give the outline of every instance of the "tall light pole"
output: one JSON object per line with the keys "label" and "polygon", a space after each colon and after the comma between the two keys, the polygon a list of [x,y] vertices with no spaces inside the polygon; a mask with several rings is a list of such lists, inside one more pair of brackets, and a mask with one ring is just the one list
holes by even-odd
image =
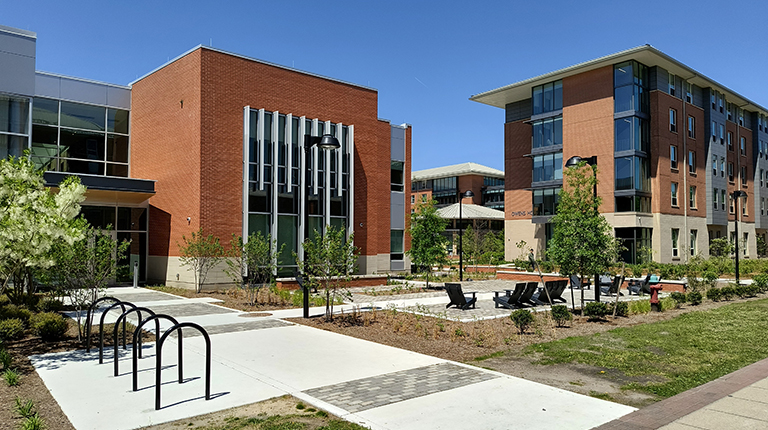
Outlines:
{"label": "tall light pole", "polygon": [[741,214],[738,203],[740,198],[747,198],[747,193],[741,190],[736,190],[730,195],[734,200],[735,210],[736,208],[735,221],[735,274],[736,284],[739,285],[740,278],[739,267],[739,239],[739,235],[738,226],[741,216]]}
{"label": "tall light pole", "polygon": [[[329,134],[325,134],[321,137],[317,136],[305,136],[305,142],[304,146],[306,171],[305,170],[306,193],[304,217],[305,221],[305,233],[304,241],[309,240],[309,197],[311,193],[310,179],[311,177],[311,167],[309,164],[309,158],[312,146],[316,146],[323,150],[331,150],[340,148],[341,146],[337,138]],[[309,288],[307,282],[309,278],[307,274],[306,259],[306,254],[304,255],[305,263],[304,269],[303,296],[303,318],[309,318]]]}
{"label": "tall light pole", "polygon": [[[587,158],[583,158],[579,156],[573,156],[566,161],[565,166],[567,168],[577,167],[582,161],[591,166],[594,177],[593,192],[595,216],[599,215],[599,209],[597,203],[597,156],[592,156]],[[596,303],[600,301],[600,276],[596,272],[594,282],[595,298]]]}
{"label": "tall light pole", "polygon": [[459,226],[458,224],[459,232],[459,245],[460,267],[459,273],[460,275],[460,282],[463,281],[463,230],[461,225],[462,223],[462,202],[463,198],[468,197],[473,198],[474,194],[470,189],[459,195]]}

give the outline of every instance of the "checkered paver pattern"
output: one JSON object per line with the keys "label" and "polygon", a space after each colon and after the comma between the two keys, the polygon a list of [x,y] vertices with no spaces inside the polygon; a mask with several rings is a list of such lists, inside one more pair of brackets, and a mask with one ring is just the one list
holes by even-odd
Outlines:
{"label": "checkered paver pattern", "polygon": [[218,314],[235,313],[238,311],[205,303],[190,303],[185,301],[182,303],[170,305],[147,306],[157,314],[164,314],[172,316],[176,318],[183,317],[205,315]]}
{"label": "checkered paver pattern", "polygon": [[[227,333],[241,332],[254,330],[274,328],[278,327],[291,326],[292,324],[276,319],[264,319],[232,324],[212,325],[207,325],[204,327],[209,335],[213,335]],[[190,330],[183,329],[184,338],[191,337],[201,336],[200,332],[194,329]],[[170,337],[176,337],[175,332]]]}
{"label": "checkered paver pattern", "polygon": [[481,382],[500,377],[493,374],[448,363],[442,363],[434,365],[411,369],[308,390],[303,393],[353,413],[389,404]]}

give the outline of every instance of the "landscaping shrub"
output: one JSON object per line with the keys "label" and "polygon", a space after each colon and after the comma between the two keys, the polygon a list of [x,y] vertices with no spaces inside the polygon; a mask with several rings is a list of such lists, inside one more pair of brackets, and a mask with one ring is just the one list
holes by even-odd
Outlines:
{"label": "landscaping shrub", "polygon": [[32,312],[25,308],[14,304],[10,304],[0,308],[0,320],[18,319],[22,322],[25,327],[28,326],[30,319],[32,315]]}
{"label": "landscaping shrub", "polygon": [[3,373],[2,372],[2,377],[6,382],[8,386],[16,386],[19,384],[21,377],[18,371],[14,369],[5,369]]}
{"label": "landscaping shrub", "polygon": [[554,270],[554,264],[550,261],[540,261],[539,263],[539,267],[542,272],[547,273],[552,273]]}
{"label": "landscaping shrub", "polygon": [[603,302],[588,302],[585,307],[584,311],[584,315],[588,317],[589,320],[595,320],[602,319],[609,313],[608,306]]}
{"label": "landscaping shrub", "polygon": [[26,418],[23,422],[21,426],[21,430],[43,430],[47,428],[45,421],[40,417],[38,413]]}
{"label": "landscaping shrub", "polygon": [[753,282],[752,285],[756,287],[759,293],[765,293],[768,289],[768,274],[759,274],[752,277]]}
{"label": "landscaping shrub", "polygon": [[510,316],[511,319],[520,332],[521,335],[531,326],[534,321],[534,316],[529,310],[525,309],[519,309],[512,312]]}
{"label": "landscaping shrub", "polygon": [[646,314],[650,312],[650,300],[634,300],[629,303],[629,310],[630,314]]}
{"label": "landscaping shrub", "polygon": [[667,309],[672,309],[677,308],[677,303],[674,299],[669,296],[661,298],[660,297],[659,304],[660,306],[660,310],[663,311]]}
{"label": "landscaping shrub", "polygon": [[6,305],[10,304],[10,299],[5,294],[1,294],[3,295],[0,295],[0,308],[1,308]]}
{"label": "landscaping shrub", "polygon": [[671,292],[670,297],[675,301],[676,305],[678,308],[687,301],[687,297],[685,293],[676,292]]}
{"label": "landscaping shrub", "polygon": [[24,326],[21,320],[16,318],[0,321],[0,340],[13,340],[20,339],[24,334]]}
{"label": "landscaping shrub", "polygon": [[42,312],[33,317],[31,325],[34,333],[40,336],[45,341],[52,341],[59,340],[63,338],[68,328],[68,323],[64,317],[54,312]]}
{"label": "landscaping shrub", "polygon": [[706,298],[710,300],[715,302],[719,301],[722,297],[722,292],[720,288],[711,288],[706,291]]}
{"label": "landscaping shrub", "polygon": [[564,324],[572,319],[572,316],[566,305],[554,305],[551,309],[551,313],[552,317],[556,323],[557,327],[562,327]]}
{"label": "landscaping shrub", "polygon": [[615,304],[613,303],[608,303],[608,313],[612,315],[614,314],[614,307],[615,309],[615,315],[625,317],[629,315],[629,306],[627,302],[621,301]]}
{"label": "landscaping shrub", "polygon": [[30,400],[23,401],[18,395],[15,399],[15,403],[14,410],[20,417],[25,418],[32,416],[36,413],[35,408],[34,402]]}
{"label": "landscaping shrub", "polygon": [[702,300],[702,295],[699,291],[695,291],[687,294],[687,299],[690,304],[694,306],[701,304]]}
{"label": "landscaping shrub", "polygon": [[43,299],[38,303],[38,310],[41,312],[58,312],[63,310],[64,304],[59,300],[51,297],[47,297]]}
{"label": "landscaping shrub", "polygon": [[728,301],[732,300],[736,294],[736,291],[734,286],[729,285],[721,288],[720,289],[721,293],[721,297],[723,300]]}
{"label": "landscaping shrub", "polygon": [[12,364],[13,358],[11,354],[5,349],[0,349],[0,366],[1,364],[3,370],[6,369],[10,368],[11,364]]}

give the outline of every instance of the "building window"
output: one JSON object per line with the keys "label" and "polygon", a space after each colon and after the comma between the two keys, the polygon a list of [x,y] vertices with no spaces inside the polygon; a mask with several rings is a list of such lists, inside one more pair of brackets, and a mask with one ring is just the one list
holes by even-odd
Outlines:
{"label": "building window", "polygon": [[679,257],[679,229],[677,229],[673,228],[672,230],[671,228],[672,256],[675,257]]}
{"label": "building window", "polygon": [[762,169],[760,169],[760,187],[763,187],[764,182],[763,179],[764,170]]}
{"label": "building window", "polygon": [[669,76],[668,83],[668,90],[670,95],[675,96],[676,96],[675,85],[675,75],[670,73],[667,75]]}
{"label": "building window", "polygon": [[550,146],[562,145],[562,116],[536,121],[532,123],[533,139],[533,148],[549,147]]}
{"label": "building window", "polygon": [[761,207],[760,211],[761,215],[764,215],[765,205],[765,198],[761,198],[761,203],[760,207]]}
{"label": "building window", "polygon": [[713,140],[716,138],[717,132],[717,123],[714,121],[712,121],[711,124],[711,132]]}
{"label": "building window", "polygon": [[562,169],[563,167],[562,152],[533,156],[533,182],[549,181],[562,179]]}
{"label": "building window", "polygon": [[722,124],[718,124],[719,129],[719,133],[720,143],[723,144],[724,144],[725,139],[724,136],[724,125]]}
{"label": "building window", "polygon": [[648,113],[649,109],[647,84],[648,80],[647,67],[635,61],[628,61],[614,66],[614,112],[638,111]]}
{"label": "building window", "polygon": [[746,140],[744,136],[740,137],[740,149],[741,155],[745,156],[746,154]]}
{"label": "building window", "polygon": [[647,158],[634,156],[636,157],[619,157],[614,159],[615,171],[615,190],[625,190],[650,191],[650,172],[649,163]]}
{"label": "building window", "polygon": [[697,245],[697,230],[691,230],[690,233],[690,254],[691,256],[695,256],[697,252],[696,253]]}
{"label": "building window", "polygon": [[723,189],[721,191],[721,210],[725,210],[726,198],[726,191],[727,190]]}
{"label": "building window", "polygon": [[713,194],[713,209],[716,210],[718,209],[719,203],[718,205],[719,192],[717,188],[715,188]]}
{"label": "building window", "polygon": [[733,134],[732,132],[728,132],[727,135],[727,144],[728,150],[733,151]]}
{"label": "building window", "polygon": [[744,110],[737,107],[739,116],[738,122],[740,126],[743,126],[744,124]]}
{"label": "building window", "polygon": [[427,202],[427,199],[428,197],[426,193],[421,195],[421,201],[423,202]]}
{"label": "building window", "polygon": [[711,106],[713,110],[716,109],[716,92],[713,90],[711,90],[711,95],[710,93],[711,99]]}
{"label": "building window", "polygon": [[542,216],[555,215],[559,198],[559,194],[562,188],[548,188],[544,189],[537,189],[533,190],[533,216]]}
{"label": "building window", "polygon": [[692,84],[688,82],[686,82],[686,102],[692,104],[693,102],[693,95]]}
{"label": "building window", "polygon": [[395,191],[400,192],[404,191],[404,163],[399,161],[391,161],[391,191]]}
{"label": "building window", "polygon": [[729,102],[727,104],[727,118],[729,121],[733,121],[733,104]]}
{"label": "building window", "polygon": [[676,111],[675,109],[670,109],[669,114],[669,121],[670,131],[675,132],[677,132]]}
{"label": "building window", "polygon": [[532,88],[533,108],[533,114],[535,115],[560,110],[562,109],[562,80],[556,81],[541,85]]}
{"label": "building window", "polygon": [[390,255],[390,260],[396,260],[398,261],[403,260],[404,248],[404,230],[391,230]]}
{"label": "building window", "polygon": [[725,161],[724,157],[721,157],[720,160],[720,171],[721,177],[724,177],[725,175]]}
{"label": "building window", "polygon": [[415,196],[413,195],[411,195],[411,204],[415,204]]}
{"label": "building window", "polygon": [[678,207],[678,183],[674,182],[671,182],[671,205],[674,207]]}
{"label": "building window", "polygon": [[746,166],[742,166],[740,172],[740,177],[742,185],[746,186],[747,184],[747,168]]}
{"label": "building window", "polygon": [[647,121],[638,117],[627,117],[615,120],[615,152],[628,151],[635,151],[648,152],[648,148],[650,139],[650,133],[649,126]]}
{"label": "building window", "polygon": [[742,200],[742,205],[741,210],[742,216],[747,216],[748,214],[747,207],[748,209],[748,198],[746,195]]}
{"label": "building window", "polygon": [[696,172],[696,162],[695,151],[691,150],[690,149],[688,156],[688,167],[689,173],[695,174]]}
{"label": "building window", "polygon": [[649,213],[651,212],[650,205],[650,197],[636,196],[617,196],[615,199],[615,212],[640,212]]}
{"label": "building window", "polygon": [[690,186],[689,189],[689,207],[692,209],[696,209],[696,186]]}
{"label": "building window", "polygon": [[691,138],[695,138],[695,119],[693,116],[689,116],[688,119],[688,137]]}
{"label": "building window", "polygon": [[728,165],[728,174],[729,182],[734,182],[734,167],[733,163],[729,162]]}
{"label": "building window", "polygon": [[717,156],[715,155],[713,155],[712,160],[712,168],[713,176],[717,176]]}
{"label": "building window", "polygon": [[730,214],[734,214],[735,212],[735,202],[733,197],[730,193],[728,196],[729,200],[729,212]]}
{"label": "building window", "polygon": [[718,104],[719,110],[722,114],[724,111],[724,104],[723,95],[719,93],[718,94]]}
{"label": "building window", "polygon": [[743,234],[743,243],[741,248],[743,249],[743,254],[744,258],[749,256],[748,249],[749,237],[749,233],[745,232]]}
{"label": "building window", "polygon": [[670,157],[671,169],[676,169],[677,171],[678,167],[677,146],[671,144],[670,149]]}

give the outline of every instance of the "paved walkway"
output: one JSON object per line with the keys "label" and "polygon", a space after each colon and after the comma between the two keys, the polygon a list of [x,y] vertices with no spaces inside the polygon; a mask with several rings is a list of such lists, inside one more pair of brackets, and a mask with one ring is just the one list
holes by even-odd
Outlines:
{"label": "paved walkway", "polygon": [[[301,310],[275,311],[267,318],[242,318],[243,313],[221,307],[207,299],[183,299],[163,293],[143,289],[121,288],[107,292],[137,305],[160,309],[185,321],[193,321],[208,329],[212,343],[211,384],[212,400],[204,401],[205,342],[202,337],[185,331],[183,384],[179,384],[175,345],[165,345],[162,352],[161,410],[154,410],[156,347],[152,342],[144,345],[144,358],[138,361],[138,392],[131,391],[130,348],[118,351],[119,376],[113,376],[113,351],[105,351],[105,364],[98,365],[98,350],[80,351],[33,356],[32,361],[46,385],[76,429],[131,429],[230,408],[288,394],[343,418],[377,430],[468,429],[506,429],[510,427],[536,429],[589,429],[633,412],[634,408],[589,397],[491,371],[283,321],[278,318],[300,315]],[[105,321],[113,322],[119,313],[110,311]],[[311,308],[312,314],[322,314],[325,308]],[[445,297],[434,297],[443,303]]]}

